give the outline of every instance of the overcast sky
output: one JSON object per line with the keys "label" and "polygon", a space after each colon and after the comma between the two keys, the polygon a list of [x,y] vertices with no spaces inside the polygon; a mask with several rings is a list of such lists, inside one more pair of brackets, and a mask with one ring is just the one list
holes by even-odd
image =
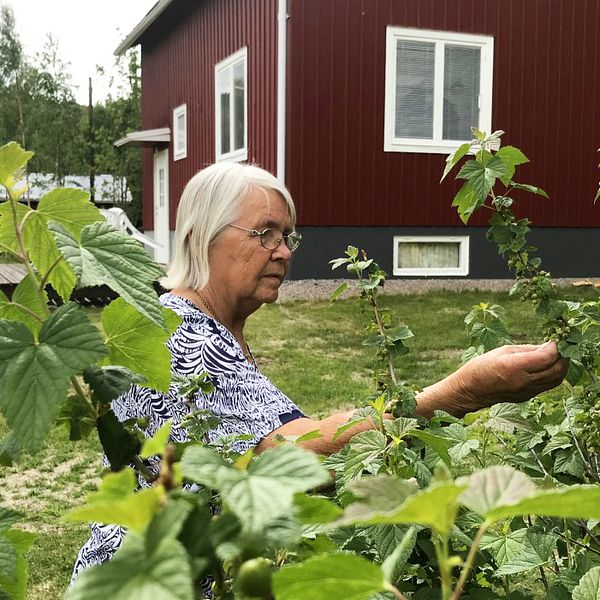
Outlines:
{"label": "overcast sky", "polygon": [[70,64],[69,70],[72,76],[72,82],[79,87],[74,90],[77,101],[87,105],[88,93],[88,77],[93,77],[94,97],[96,101],[102,100],[108,92],[108,77],[103,78],[96,76],[95,65],[101,65],[110,70],[115,62],[114,51],[125,36],[139,23],[157,0],[103,0],[96,2],[89,0],[0,0],[0,4],[7,4],[12,7],[16,21],[18,34],[27,54],[32,56],[42,48],[49,32],[59,41],[59,53],[62,60]]}

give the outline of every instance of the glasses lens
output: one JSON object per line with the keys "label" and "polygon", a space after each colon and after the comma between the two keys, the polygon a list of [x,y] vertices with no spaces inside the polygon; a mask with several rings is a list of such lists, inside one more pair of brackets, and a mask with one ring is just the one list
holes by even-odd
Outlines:
{"label": "glasses lens", "polygon": [[285,241],[286,245],[291,252],[293,252],[299,247],[302,237],[298,232],[292,232],[285,237]]}
{"label": "glasses lens", "polygon": [[277,248],[281,242],[283,237],[283,233],[276,229],[266,229],[261,236],[261,242],[264,248],[271,250],[273,250]]}

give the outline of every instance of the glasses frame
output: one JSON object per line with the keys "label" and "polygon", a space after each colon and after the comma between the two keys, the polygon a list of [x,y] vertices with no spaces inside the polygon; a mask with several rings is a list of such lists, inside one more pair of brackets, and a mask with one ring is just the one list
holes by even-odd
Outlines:
{"label": "glasses frame", "polygon": [[[295,252],[298,248],[302,240],[302,236],[299,232],[293,231],[288,234],[284,234],[280,229],[270,227],[260,231],[256,229],[252,229],[234,224],[229,224],[229,226],[248,232],[251,237],[259,237],[261,245],[263,248],[272,252],[279,247],[282,241],[283,241],[290,252]],[[281,236],[277,244],[274,248],[268,248],[264,243],[264,235],[270,231],[277,231],[281,233]]]}

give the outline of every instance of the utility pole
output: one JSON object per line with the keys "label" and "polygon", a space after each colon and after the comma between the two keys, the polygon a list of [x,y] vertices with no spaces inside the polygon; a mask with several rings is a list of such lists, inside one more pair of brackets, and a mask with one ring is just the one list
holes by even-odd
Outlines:
{"label": "utility pole", "polygon": [[90,198],[91,202],[95,202],[95,154],[94,150],[95,142],[95,136],[93,118],[93,106],[92,83],[92,78],[89,76],[88,83],[88,133],[89,145],[88,150],[90,173],[89,179],[90,183]]}

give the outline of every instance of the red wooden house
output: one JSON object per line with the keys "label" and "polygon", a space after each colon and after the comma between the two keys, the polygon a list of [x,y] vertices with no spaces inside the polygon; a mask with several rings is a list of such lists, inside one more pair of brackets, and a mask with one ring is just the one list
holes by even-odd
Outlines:
{"label": "red wooden house", "polygon": [[453,180],[438,184],[446,155],[469,137],[472,124],[484,130],[505,129],[504,142],[520,147],[532,161],[518,172],[518,180],[544,187],[551,199],[523,198],[517,210],[534,221],[533,240],[554,276],[600,276],[600,206],[593,203],[598,182],[597,149],[600,144],[600,0],[228,0],[159,0],[117,49],[118,54],[140,43],[142,62],[142,129],[119,142],[143,145],[143,227],[165,246],[158,258],[166,262],[178,198],[187,180],[204,166],[218,160],[252,161],[270,170],[288,184],[298,208],[298,227],[305,239],[290,271],[293,278],[332,276],[327,261],[342,254],[348,243],[364,248],[392,275],[413,276],[503,277],[508,275],[493,246],[485,241],[486,222],[476,219],[465,228],[450,205],[458,184]]}

